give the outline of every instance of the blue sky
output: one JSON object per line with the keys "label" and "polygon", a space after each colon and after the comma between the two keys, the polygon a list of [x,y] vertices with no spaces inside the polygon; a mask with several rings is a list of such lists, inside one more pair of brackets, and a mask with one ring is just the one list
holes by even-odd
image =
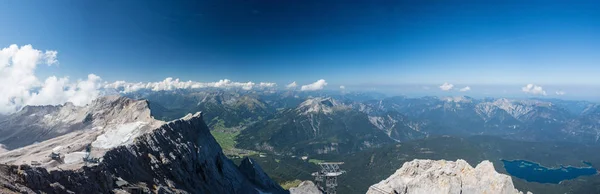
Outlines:
{"label": "blue sky", "polygon": [[52,75],[84,78],[91,72],[110,82],[118,80],[133,82],[159,81],[169,77],[206,82],[228,79],[244,82],[275,82],[282,86],[291,82],[308,83],[324,78],[331,85],[344,85],[357,88],[380,88],[409,85],[429,85],[434,88],[446,82],[462,87],[469,85],[515,85],[514,90],[518,92],[525,85],[531,83],[548,87],[595,86],[600,85],[600,3],[591,1],[377,1],[242,1],[32,1],[6,1],[0,8],[0,46],[7,47],[11,44],[23,45],[30,44],[39,49],[57,50],[60,66],[40,66],[36,73],[42,78]]}

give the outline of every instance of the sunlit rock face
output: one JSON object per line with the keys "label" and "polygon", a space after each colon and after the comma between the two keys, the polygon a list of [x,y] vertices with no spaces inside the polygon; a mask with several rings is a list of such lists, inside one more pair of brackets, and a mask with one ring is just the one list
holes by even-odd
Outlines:
{"label": "sunlit rock face", "polygon": [[[54,106],[26,106],[20,111],[5,117],[0,121],[0,142],[7,151],[0,155],[0,163],[17,165],[26,164],[37,164],[36,166],[44,167],[50,170],[63,169],[78,169],[84,165],[83,157],[100,158],[108,151],[119,146],[131,145],[137,137],[149,132],[166,123],[155,119],[151,115],[147,100],[137,100],[116,96],[105,96],[97,99],[85,106],[76,106],[70,103]],[[53,152],[61,154],[63,161],[57,162],[48,156]]]}
{"label": "sunlit rock face", "polygon": [[[26,116],[36,117],[39,113],[41,118],[48,117],[66,116],[70,122],[60,122],[60,126],[68,126],[70,131],[44,141],[28,145],[0,154],[0,160],[4,161],[0,168],[0,193],[108,193],[131,192],[154,193],[288,193],[275,183],[256,165],[242,165],[238,167],[223,154],[221,148],[212,135],[204,121],[201,113],[190,114],[180,119],[169,122],[158,121],[151,117],[146,101],[136,101],[120,97],[111,97],[98,100],[86,107],[67,107],[71,105],[42,108],[52,110],[37,112],[27,112]],[[58,160],[52,159],[46,155],[53,152],[63,153]],[[88,162],[86,158],[99,158],[98,162]],[[70,109],[70,114],[64,113],[66,107]],[[49,153],[37,154],[29,154],[43,151]]]}
{"label": "sunlit rock face", "polygon": [[318,188],[316,184],[311,181],[303,181],[296,187],[294,187],[290,188],[290,194],[322,194],[323,192]]}
{"label": "sunlit rock face", "polygon": [[507,175],[501,174],[495,171],[492,163],[488,161],[483,161],[474,168],[465,161],[460,159],[456,161],[434,160],[419,160],[417,159],[406,163],[392,175],[386,179],[370,187],[367,193],[370,194],[393,193],[428,194],[435,193],[470,194],[468,193],[512,194],[523,193],[514,188],[511,177]]}

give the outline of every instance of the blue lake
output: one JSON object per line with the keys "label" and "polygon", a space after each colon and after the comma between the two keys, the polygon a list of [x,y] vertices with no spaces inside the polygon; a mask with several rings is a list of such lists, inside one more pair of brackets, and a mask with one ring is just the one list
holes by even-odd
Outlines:
{"label": "blue lake", "polygon": [[548,168],[540,165],[540,164],[524,160],[502,160],[502,161],[507,172],[511,175],[525,180],[530,182],[549,183],[557,184],[564,180],[574,179],[580,176],[593,175],[597,173],[597,170],[591,166],[591,164],[587,162],[582,162],[588,167],[576,167],[568,166],[566,167],[561,165],[559,168]]}

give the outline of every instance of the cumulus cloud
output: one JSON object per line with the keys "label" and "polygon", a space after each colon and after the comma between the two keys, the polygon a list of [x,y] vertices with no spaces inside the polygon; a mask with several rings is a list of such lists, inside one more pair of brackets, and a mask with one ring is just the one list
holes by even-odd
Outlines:
{"label": "cumulus cloud", "polygon": [[71,102],[75,105],[82,106],[89,103],[94,99],[100,96],[101,78],[93,74],[89,74],[87,80],[79,80],[75,83],[70,83],[68,77],[60,78],[53,76],[46,79],[41,89],[37,93],[33,93],[27,105],[34,105],[61,104],[67,102]]}
{"label": "cumulus cloud", "polygon": [[295,81],[291,83],[285,86],[287,87],[285,88],[292,89],[297,87],[297,83]]}
{"label": "cumulus cloud", "polygon": [[301,90],[304,91],[311,91],[322,90],[327,84],[327,82],[323,79],[321,79],[313,83],[306,85],[301,86]]}
{"label": "cumulus cloud", "polygon": [[465,87],[458,90],[462,92],[470,91],[472,89],[468,86]]}
{"label": "cumulus cloud", "polygon": [[438,87],[441,88],[439,89],[446,91],[450,90],[455,86],[452,84],[450,84],[446,82],[447,83],[445,83]]}
{"label": "cumulus cloud", "polygon": [[564,95],[567,93],[563,91],[556,91],[555,94],[558,95]]}
{"label": "cumulus cloud", "polygon": [[53,65],[58,64],[57,56],[58,52],[50,50],[43,52],[32,47],[31,45],[19,46],[13,44],[6,48],[0,49],[0,113],[11,113],[18,110],[25,105],[34,105],[61,104],[67,102],[72,102],[76,105],[84,105],[99,96],[100,81],[100,77],[90,74],[87,80],[79,80],[71,84],[68,77],[58,78],[54,76],[48,77],[44,82],[40,82],[35,73],[37,66],[41,64]]}
{"label": "cumulus cloud", "polygon": [[547,95],[546,93],[541,86],[539,86],[532,84],[528,84],[524,87],[522,87],[522,91],[529,94],[536,95]]}
{"label": "cumulus cloud", "polygon": [[57,56],[58,52],[53,50],[49,50],[45,51],[45,52],[43,56],[43,60],[44,59],[46,64],[49,65],[53,65],[58,64]]}
{"label": "cumulus cloud", "polygon": [[343,86],[340,86],[341,91],[342,90],[345,90],[345,86],[341,85]]}
{"label": "cumulus cloud", "polygon": [[210,88],[241,88],[245,90],[249,90],[255,87],[264,88],[271,88],[276,86],[276,83],[266,82],[261,82],[258,84],[251,82],[234,82],[228,79],[219,80],[218,82],[197,82],[189,80],[190,81],[182,81],[169,77],[164,80],[159,82],[154,82],[142,83],[144,82],[133,83],[122,81],[116,81],[112,83],[106,83],[104,86],[105,89],[114,89],[122,93],[127,93],[134,92],[139,90],[146,89],[154,91],[168,91],[178,89],[187,89]]}

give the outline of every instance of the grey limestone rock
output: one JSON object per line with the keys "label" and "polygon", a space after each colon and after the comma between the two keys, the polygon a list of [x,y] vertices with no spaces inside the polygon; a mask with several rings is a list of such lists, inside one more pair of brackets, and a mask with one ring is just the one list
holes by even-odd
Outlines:
{"label": "grey limestone rock", "polygon": [[316,184],[311,181],[303,181],[296,187],[290,188],[290,194],[322,194],[323,192],[318,188]]}
{"label": "grey limestone rock", "polygon": [[[44,126],[50,126],[51,131],[61,132],[41,139],[50,138],[42,142],[26,145],[13,144],[8,148],[22,147],[0,154],[0,193],[179,193],[290,193],[276,184],[255,164],[237,166],[223,154],[222,149],[211,134],[200,112],[167,123],[153,119],[146,101],[136,101],[121,97],[104,97],[84,107],[72,107],[68,104],[56,107],[42,107],[40,111],[33,111],[34,107],[26,108],[19,113],[28,118],[23,118],[17,115],[8,115],[9,119],[3,122],[26,127],[27,121]],[[29,154],[40,151],[59,150],[66,152],[63,165],[51,160],[46,155]],[[101,157],[100,162],[92,164],[86,163],[65,164],[74,158],[80,161],[82,156],[92,155]],[[36,159],[36,165],[22,162]],[[128,123],[142,123],[131,128]],[[14,137],[20,137],[20,131],[16,130]],[[11,142],[11,138],[6,138],[4,142]],[[57,121],[46,118],[61,119]]]}
{"label": "grey limestone rock", "polygon": [[367,194],[386,194],[390,193],[413,194],[431,194],[435,193],[444,194],[476,194],[480,193],[499,194],[512,194],[523,193],[514,188],[511,177],[507,175],[501,174],[495,171],[492,163],[488,161],[483,161],[474,168],[465,161],[460,159],[456,161],[434,160],[419,160],[417,159],[406,163],[392,175],[386,179],[370,187]]}

